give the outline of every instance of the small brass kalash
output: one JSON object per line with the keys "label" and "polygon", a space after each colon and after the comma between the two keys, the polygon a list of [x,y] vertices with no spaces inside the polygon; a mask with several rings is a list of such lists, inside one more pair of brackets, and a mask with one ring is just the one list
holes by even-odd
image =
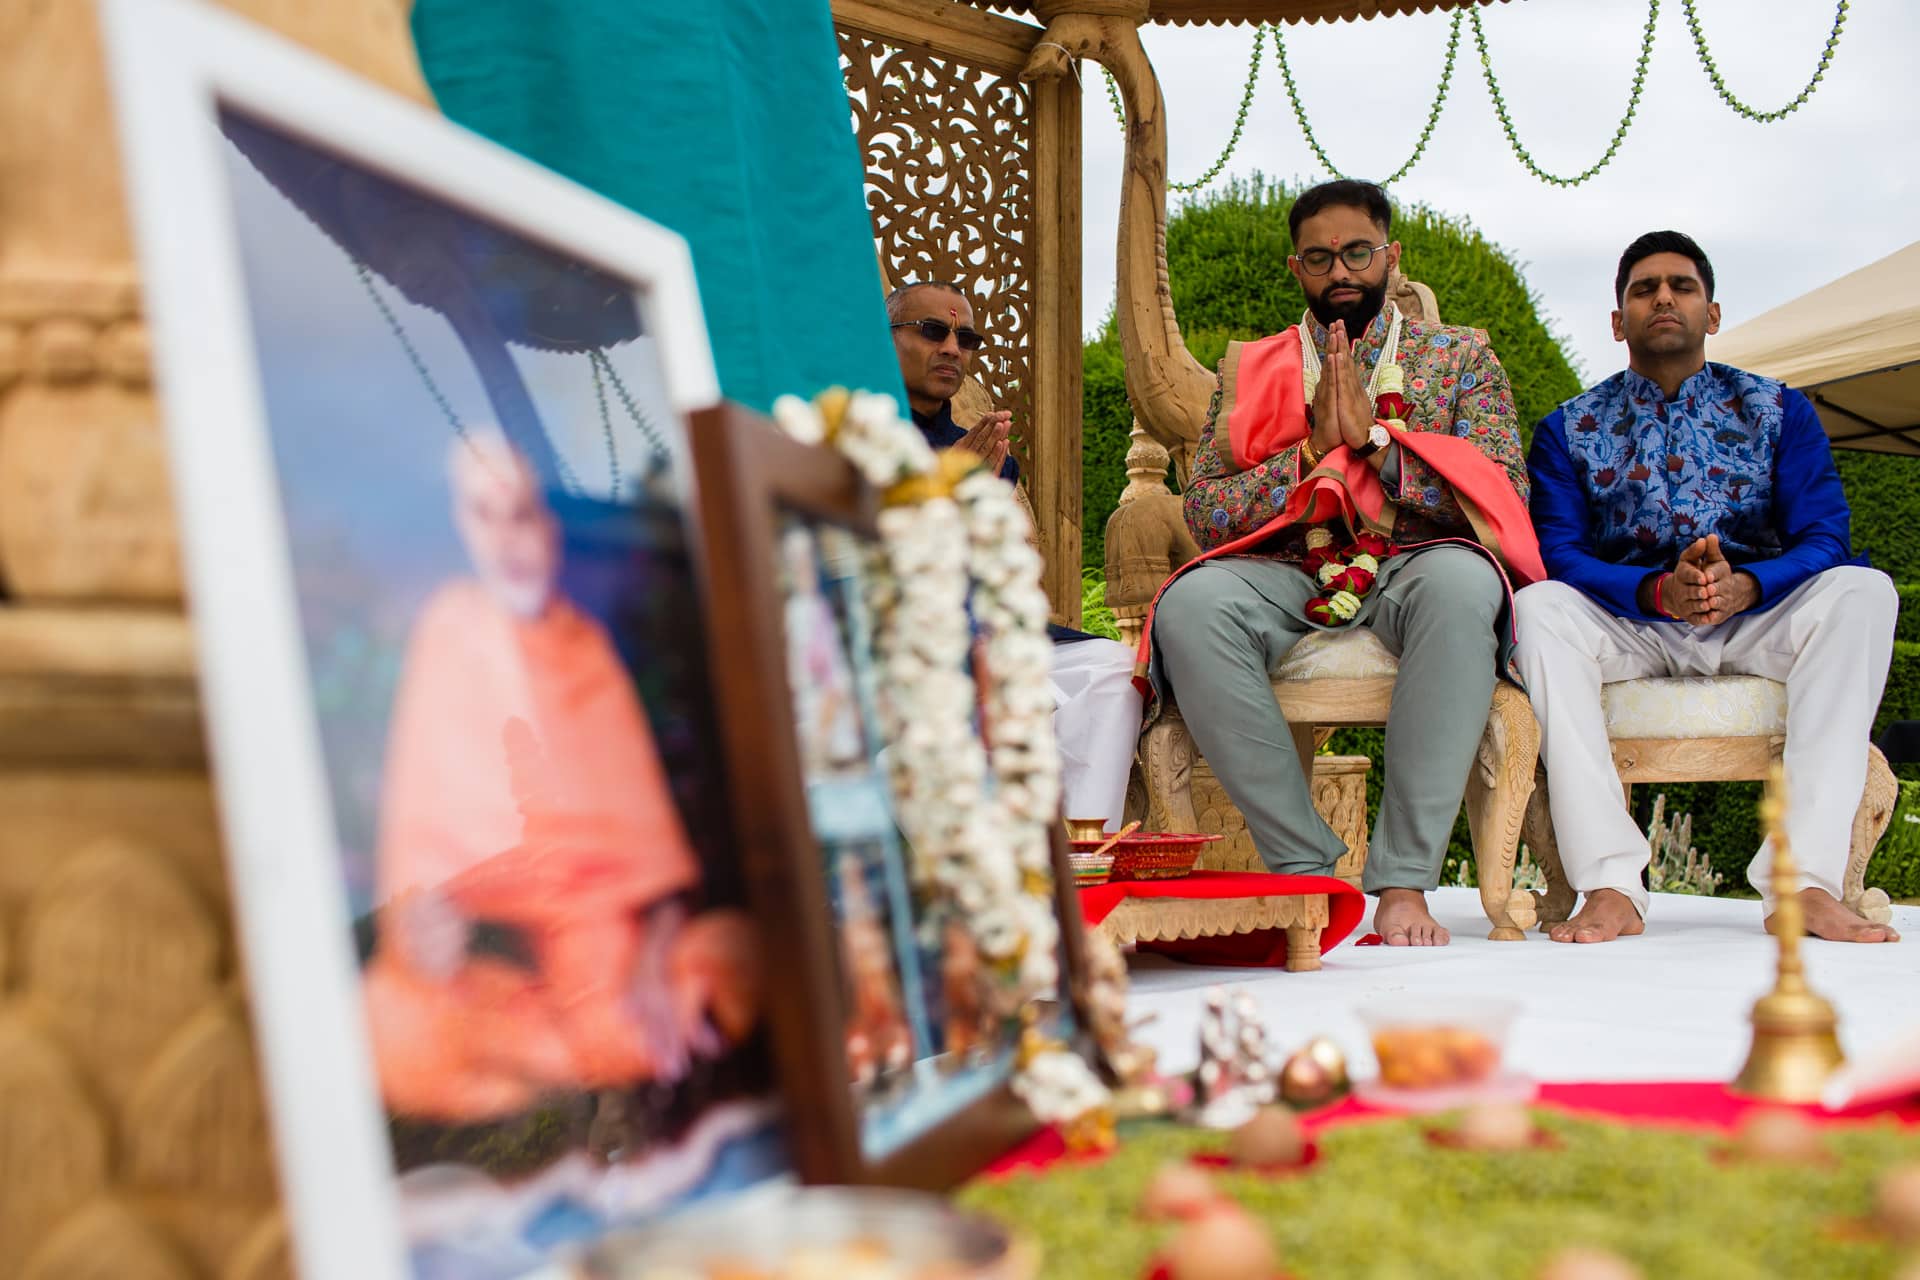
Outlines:
{"label": "small brass kalash", "polygon": [[1804,909],[1798,895],[1798,876],[1785,828],[1786,791],[1781,764],[1773,764],[1761,808],[1762,822],[1772,846],[1771,888],[1776,905],[1771,927],[1778,944],[1778,968],[1775,989],[1758,1000],[1752,1009],[1753,1041],[1746,1063],[1731,1086],[1735,1092],[1775,1101],[1798,1103],[1817,1102],[1827,1080],[1844,1060],[1837,1038],[1837,1016],[1832,1005],[1807,987],[1800,951],[1804,927]]}

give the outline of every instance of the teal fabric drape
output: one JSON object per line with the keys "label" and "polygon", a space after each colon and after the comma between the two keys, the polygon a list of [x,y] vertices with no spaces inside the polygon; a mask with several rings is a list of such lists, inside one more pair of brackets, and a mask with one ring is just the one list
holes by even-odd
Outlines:
{"label": "teal fabric drape", "polygon": [[411,22],[427,80],[446,116],[679,232],[690,241],[722,391],[727,397],[763,411],[783,392],[809,395],[834,384],[884,391],[905,402],[887,329],[858,153],[826,0],[415,0]]}

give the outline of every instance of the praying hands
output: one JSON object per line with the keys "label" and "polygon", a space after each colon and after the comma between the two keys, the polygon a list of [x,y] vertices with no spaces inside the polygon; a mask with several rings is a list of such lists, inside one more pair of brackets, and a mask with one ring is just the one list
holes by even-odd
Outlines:
{"label": "praying hands", "polygon": [[999,409],[987,414],[955,444],[955,448],[975,453],[985,460],[987,471],[997,475],[1007,459],[1010,446],[1011,412]]}
{"label": "praying hands", "polygon": [[1735,569],[1722,553],[1717,534],[1696,540],[1682,552],[1672,573],[1657,580],[1660,588],[1659,611],[1697,627],[1716,625],[1752,608],[1758,602],[1759,588],[1753,575]]}
{"label": "praying hands", "polygon": [[[1337,319],[1329,328],[1321,375],[1313,403],[1311,444],[1315,454],[1324,454],[1341,443],[1356,448],[1365,445],[1374,421],[1371,403],[1343,321]],[[1377,468],[1384,460],[1384,453],[1375,453],[1369,460]]]}

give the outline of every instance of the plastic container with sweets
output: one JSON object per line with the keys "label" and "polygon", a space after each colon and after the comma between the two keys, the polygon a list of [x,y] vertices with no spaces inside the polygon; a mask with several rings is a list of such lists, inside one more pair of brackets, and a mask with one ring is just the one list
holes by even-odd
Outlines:
{"label": "plastic container with sweets", "polygon": [[1355,1082],[1355,1096],[1370,1105],[1403,1110],[1441,1110],[1485,1101],[1528,1101],[1537,1089],[1532,1080],[1506,1069],[1503,1060],[1510,1026],[1520,1007],[1515,1002],[1489,997],[1423,995],[1418,998],[1380,1001],[1357,1010],[1369,1036],[1379,1067],[1378,1076]]}

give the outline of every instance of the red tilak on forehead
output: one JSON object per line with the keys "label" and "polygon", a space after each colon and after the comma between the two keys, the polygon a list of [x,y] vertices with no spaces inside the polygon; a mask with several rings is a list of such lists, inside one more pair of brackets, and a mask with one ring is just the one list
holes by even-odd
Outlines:
{"label": "red tilak on forehead", "polygon": [[949,312],[950,319],[957,327],[957,308],[950,307]]}

